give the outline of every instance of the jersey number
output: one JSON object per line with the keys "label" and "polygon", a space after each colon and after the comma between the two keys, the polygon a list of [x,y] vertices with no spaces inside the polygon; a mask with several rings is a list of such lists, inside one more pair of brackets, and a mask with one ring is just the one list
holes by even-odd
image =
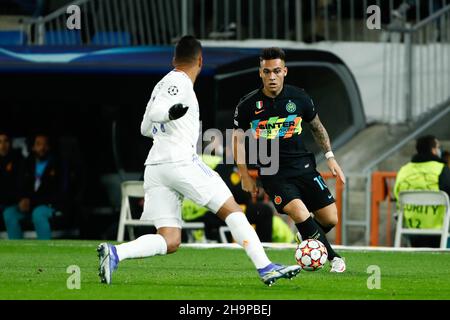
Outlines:
{"label": "jersey number", "polygon": [[319,176],[314,178],[314,181],[316,181],[321,189],[322,190],[328,189],[327,188],[327,186],[324,181],[322,177],[323,176]]}

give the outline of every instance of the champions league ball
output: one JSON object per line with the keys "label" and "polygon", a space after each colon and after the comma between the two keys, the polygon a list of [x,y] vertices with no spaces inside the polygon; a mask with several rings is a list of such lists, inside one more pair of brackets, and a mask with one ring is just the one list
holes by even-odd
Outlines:
{"label": "champions league ball", "polygon": [[295,258],[298,264],[306,271],[315,271],[321,269],[327,261],[328,255],[327,250],[323,243],[318,240],[308,239],[301,242],[297,247],[295,253]]}

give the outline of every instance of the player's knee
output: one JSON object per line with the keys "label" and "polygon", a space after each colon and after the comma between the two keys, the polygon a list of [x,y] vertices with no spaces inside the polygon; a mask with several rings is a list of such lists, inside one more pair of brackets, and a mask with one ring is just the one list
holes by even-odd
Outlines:
{"label": "player's knee", "polygon": [[337,215],[333,215],[335,216],[330,217],[328,221],[327,222],[328,227],[332,227],[331,228],[337,225],[338,221]]}
{"label": "player's knee", "polygon": [[338,221],[338,216],[337,207],[334,205],[330,205],[330,206],[314,212],[315,218],[323,227],[332,228],[337,225]]}
{"label": "player's knee", "polygon": [[330,209],[329,213],[327,214],[325,218],[324,225],[329,226],[327,227],[332,227],[336,226],[338,222],[338,218],[337,209],[335,206],[334,208]]}
{"label": "player's knee", "polygon": [[283,208],[283,212],[287,214],[295,223],[303,222],[311,216],[309,211],[308,211],[304,205],[297,201],[290,203]]}
{"label": "player's knee", "polygon": [[172,239],[168,241],[166,239],[167,245],[167,254],[173,253],[177,251],[181,243],[181,240],[179,239]]}

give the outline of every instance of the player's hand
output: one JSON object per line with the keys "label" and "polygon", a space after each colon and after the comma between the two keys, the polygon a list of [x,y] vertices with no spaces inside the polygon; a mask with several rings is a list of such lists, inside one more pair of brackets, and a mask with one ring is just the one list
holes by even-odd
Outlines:
{"label": "player's hand", "polygon": [[249,175],[243,175],[241,179],[241,185],[243,190],[247,192],[249,192],[254,196],[256,196],[258,193],[258,188],[255,179],[254,179]]}
{"label": "player's hand", "polygon": [[174,104],[169,110],[169,119],[171,120],[175,120],[180,118],[185,115],[187,111],[190,108],[187,106],[182,105],[184,104]]}
{"label": "player's hand", "polygon": [[333,156],[332,158],[328,159],[327,162],[328,166],[334,177],[336,177],[338,176],[342,182],[343,183],[345,184],[346,180],[345,176],[342,170],[337,162]]}

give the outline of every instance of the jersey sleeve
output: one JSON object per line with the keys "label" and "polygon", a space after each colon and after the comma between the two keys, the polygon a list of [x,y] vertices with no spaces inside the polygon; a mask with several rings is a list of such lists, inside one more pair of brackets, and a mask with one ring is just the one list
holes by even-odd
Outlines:
{"label": "jersey sleeve", "polygon": [[303,99],[303,111],[304,109],[303,116],[303,120],[307,122],[308,123],[310,122],[316,117],[317,113],[313,100],[309,96],[305,94],[304,98]]}
{"label": "jersey sleeve", "polygon": [[237,106],[235,110],[233,124],[234,129],[241,129],[245,130],[249,129],[250,125],[250,121],[248,115],[246,111],[245,106],[241,101]]}
{"label": "jersey sleeve", "polygon": [[183,102],[183,98],[187,89],[185,84],[174,81],[170,81],[166,83],[160,83],[156,86],[146,107],[146,110],[141,125],[141,134],[148,137],[152,137],[151,129],[152,130],[153,123],[164,123],[170,121],[168,112],[171,106]]}
{"label": "jersey sleeve", "polygon": [[170,82],[158,84],[160,85],[155,88],[155,91],[149,101],[146,108],[146,114],[149,119],[153,122],[163,123],[169,121],[169,116],[168,112],[171,106],[183,102],[183,98],[185,94],[186,90],[186,86],[183,82],[171,81]]}

